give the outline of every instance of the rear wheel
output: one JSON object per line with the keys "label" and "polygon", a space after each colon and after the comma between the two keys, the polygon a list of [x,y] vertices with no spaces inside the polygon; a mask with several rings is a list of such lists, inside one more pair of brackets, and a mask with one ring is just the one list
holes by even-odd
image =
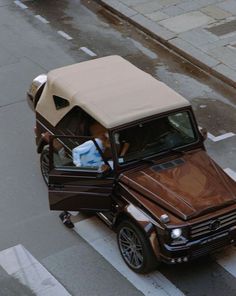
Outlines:
{"label": "rear wheel", "polygon": [[119,248],[121,255],[125,262],[131,269],[137,273],[147,273],[153,270],[157,266],[157,261],[153,253],[153,251],[148,240],[144,233],[136,224],[129,220],[124,220],[126,221],[121,222],[118,227],[117,236],[117,240]]}
{"label": "rear wheel", "polygon": [[41,172],[44,180],[46,184],[47,185],[48,185],[49,169],[49,145],[45,145],[43,148],[43,149],[40,156],[40,162]]}

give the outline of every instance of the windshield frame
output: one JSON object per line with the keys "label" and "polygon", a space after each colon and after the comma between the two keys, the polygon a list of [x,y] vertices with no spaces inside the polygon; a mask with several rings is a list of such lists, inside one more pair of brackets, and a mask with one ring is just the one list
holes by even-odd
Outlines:
{"label": "windshield frame", "polygon": [[[191,148],[195,146],[203,143],[194,114],[192,109],[190,105],[190,107],[177,109],[170,112],[170,111],[166,112],[156,115],[147,117],[137,121],[131,123],[127,125],[123,125],[114,129],[114,130],[110,131],[110,135],[113,148],[112,149],[114,153],[114,163],[117,167],[117,169],[123,169],[141,162],[146,159],[159,158],[165,157],[172,153],[172,155],[175,149],[177,154],[179,149],[180,150],[189,150],[189,148]],[[120,132],[120,131],[134,127],[139,124],[143,124],[156,120],[160,119],[169,115],[173,115],[181,112],[187,112],[189,116],[190,122],[196,141],[190,143],[185,145],[175,147],[172,151],[169,149],[163,150],[157,153],[132,160],[123,163],[119,162],[119,158],[117,150],[115,146],[115,134]]]}

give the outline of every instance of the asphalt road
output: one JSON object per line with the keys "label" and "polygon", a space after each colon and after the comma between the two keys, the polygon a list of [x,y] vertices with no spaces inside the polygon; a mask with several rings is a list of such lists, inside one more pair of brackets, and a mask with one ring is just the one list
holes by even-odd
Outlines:
{"label": "asphalt road", "polygon": [[[123,21],[116,18],[91,1],[70,0],[66,1],[27,1],[21,2],[6,0],[0,0],[0,142],[0,161],[1,165],[0,194],[0,251],[21,244],[60,282],[71,295],[143,295],[148,288],[141,289],[135,284],[139,279],[127,279],[125,273],[120,272],[106,260],[102,256],[100,251],[81,234],[64,228],[58,218],[58,213],[50,212],[48,207],[47,190],[40,175],[39,160],[35,147],[33,130],[34,124],[34,113],[27,107],[25,95],[31,81],[36,75],[47,72],[51,69],[65,65],[91,59],[95,53],[97,57],[115,54],[121,55],[136,65],[169,85],[192,102],[200,126],[206,127],[210,134],[206,144],[210,154],[222,167],[236,173],[236,137],[228,133],[236,133],[236,91],[190,65]],[[160,269],[161,275],[173,285],[170,290],[160,287],[160,295],[177,295],[182,292],[186,295],[219,295],[236,296],[235,276],[214,258],[209,256],[191,264],[173,267],[162,265]],[[4,271],[0,269],[0,285],[2,289],[1,296],[10,295],[34,295],[35,293],[22,286]]]}

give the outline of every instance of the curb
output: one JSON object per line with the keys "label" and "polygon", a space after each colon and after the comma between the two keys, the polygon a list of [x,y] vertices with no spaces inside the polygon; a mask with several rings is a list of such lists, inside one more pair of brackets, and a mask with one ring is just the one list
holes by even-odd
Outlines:
{"label": "curb", "polygon": [[[203,52],[199,53],[195,48],[195,56],[191,55],[187,50],[184,50],[184,46],[177,46],[180,44],[186,43],[185,49],[191,49],[191,45],[185,41],[178,38],[174,34],[157,24],[146,18],[140,14],[123,4],[119,3],[115,0],[94,0],[99,4],[113,13],[124,19],[159,42],[182,57],[202,70],[215,77],[218,79],[223,81],[232,87],[236,89],[236,81],[233,76],[235,76],[232,70],[232,78],[223,74],[226,70],[226,66],[213,58],[211,58]],[[200,56],[207,62],[204,62],[200,59],[197,58]],[[214,69],[215,66],[218,70]]]}

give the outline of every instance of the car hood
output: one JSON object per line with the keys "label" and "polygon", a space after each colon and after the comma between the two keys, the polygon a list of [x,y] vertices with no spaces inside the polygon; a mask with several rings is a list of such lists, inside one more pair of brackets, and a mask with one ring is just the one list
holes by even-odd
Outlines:
{"label": "car hood", "polygon": [[131,171],[126,172],[121,175],[120,181],[130,188],[141,194],[146,198],[157,204],[176,215],[183,220],[187,220],[216,210],[227,206],[236,203],[236,183],[208,156],[206,152],[201,150],[185,154],[179,158],[170,160],[170,161],[149,166],[143,166]]}

